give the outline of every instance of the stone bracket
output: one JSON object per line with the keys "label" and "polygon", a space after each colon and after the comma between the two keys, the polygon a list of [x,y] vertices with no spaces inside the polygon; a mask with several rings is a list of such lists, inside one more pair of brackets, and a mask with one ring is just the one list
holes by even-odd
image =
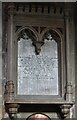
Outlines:
{"label": "stone bracket", "polygon": [[5,104],[5,108],[7,113],[8,113],[10,118],[12,119],[13,118],[17,118],[17,114],[19,106],[17,103],[8,103],[10,104]]}
{"label": "stone bracket", "polygon": [[61,117],[65,119],[68,115],[69,111],[70,113],[71,104],[64,104],[60,106],[61,112]]}

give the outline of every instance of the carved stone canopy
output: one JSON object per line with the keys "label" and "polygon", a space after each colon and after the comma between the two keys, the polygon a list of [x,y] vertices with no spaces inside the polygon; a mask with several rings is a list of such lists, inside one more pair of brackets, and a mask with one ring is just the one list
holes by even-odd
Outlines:
{"label": "carved stone canopy", "polygon": [[[10,21],[11,24],[8,23],[9,29],[7,33],[9,37],[7,39],[10,43],[7,51],[11,51],[11,53],[13,53],[14,49],[11,48],[13,48],[12,43],[14,43],[13,38],[13,32],[12,28],[15,27],[16,27],[15,32],[14,30],[15,34],[19,29],[23,27],[22,22],[19,26],[17,22],[16,26],[13,26],[13,19],[21,15],[23,16],[27,16],[32,15],[37,17],[38,16],[42,16],[46,17],[46,19],[54,18],[55,20],[59,20],[59,18],[64,21],[64,4],[60,3],[59,4],[57,3],[33,3],[35,4],[29,3],[12,3],[14,4],[8,3],[7,4],[3,5],[4,13],[5,11],[5,16],[7,16],[7,21]],[[42,101],[36,99],[36,100],[32,98],[33,101],[29,101],[30,99],[27,100],[26,97],[22,100],[22,99],[15,98],[19,96],[15,96],[15,90],[14,85],[15,87],[14,81],[12,77],[8,79],[7,79],[7,81],[5,87],[5,94],[4,92],[5,98],[5,105],[6,111],[9,115],[11,119],[12,118],[16,117],[16,114],[22,109],[20,108],[24,108],[23,111],[23,112],[27,111],[24,109],[30,108],[31,105],[36,106],[34,105],[38,106],[40,105],[45,109],[44,105],[48,107],[48,111],[50,109],[52,112],[52,110],[60,113],[63,119],[65,119],[70,110],[70,109],[74,103],[71,101],[67,101],[66,98],[64,100],[64,96],[58,96],[63,98],[55,99],[54,101],[53,98],[48,101],[47,102],[47,97],[45,101],[44,102],[44,97]],[[64,24],[64,22],[61,23],[61,27],[60,25],[61,20],[56,22],[53,22],[54,24],[53,26],[55,26],[54,29],[50,27],[51,22],[49,25],[47,21],[47,23],[49,26],[48,28],[45,23],[42,27],[42,25],[35,25],[34,27],[34,24],[29,26],[24,25],[25,29],[21,29],[17,37],[18,37],[18,42],[22,39],[26,40],[30,39],[32,40],[32,44],[35,48],[35,52],[37,56],[38,55],[40,54],[42,45],[46,44],[45,43],[44,39],[50,40],[54,39],[55,41],[61,45],[62,43],[61,49],[63,54],[61,54],[63,58],[61,59],[62,61],[61,71],[62,71],[61,81],[64,80],[65,80],[62,76],[66,78],[65,74],[66,70],[65,61],[65,52],[64,45],[65,47],[65,42],[63,41],[61,42],[60,36],[64,35],[64,31],[65,27],[63,30]],[[11,68],[14,68],[14,62],[12,58],[14,58],[10,52],[8,52],[8,56],[10,57],[9,61],[8,62],[8,66],[7,70],[9,74],[7,75],[13,75],[13,72],[11,71],[15,71]],[[67,84],[67,88],[66,95],[68,98],[67,93],[68,95],[70,94],[71,96],[69,88],[71,88],[71,85]],[[54,25],[57,23],[57,22],[60,24]],[[63,95],[66,93],[62,93]],[[63,87],[64,87],[64,85],[62,84]],[[63,90],[64,92],[64,88],[63,88]],[[19,19],[18,21],[20,22]],[[13,64],[10,63],[12,62]],[[23,98],[22,95],[21,97]],[[7,14],[8,12],[8,16]],[[11,31],[11,35],[10,33]],[[58,34],[59,33],[61,34]]]}

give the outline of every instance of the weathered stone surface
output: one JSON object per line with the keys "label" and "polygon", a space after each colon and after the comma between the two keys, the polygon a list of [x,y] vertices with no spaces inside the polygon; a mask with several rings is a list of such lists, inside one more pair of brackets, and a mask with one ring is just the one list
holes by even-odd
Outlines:
{"label": "weathered stone surface", "polygon": [[[58,95],[58,88],[59,90],[58,81],[58,59],[57,42],[56,44],[55,40],[46,40],[45,38],[45,42],[41,49],[39,56],[38,54],[37,56],[35,52],[34,51],[34,46],[33,48],[31,39],[25,39],[21,39],[18,43],[18,94],[20,95],[24,95],[22,94],[27,95]],[[24,90],[24,94],[23,92]],[[26,52],[23,52],[24,51]]]}

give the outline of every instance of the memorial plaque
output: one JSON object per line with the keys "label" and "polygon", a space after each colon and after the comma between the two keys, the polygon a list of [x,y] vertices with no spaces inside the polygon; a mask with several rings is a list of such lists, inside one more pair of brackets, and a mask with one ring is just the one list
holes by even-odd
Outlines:
{"label": "memorial plaque", "polygon": [[58,95],[58,86],[59,88],[58,83],[58,50],[56,41],[53,39],[51,40],[50,38],[49,40],[45,39],[44,40],[44,44],[41,48],[41,51],[39,55],[36,55],[35,51],[35,47],[32,45],[32,41],[31,38],[26,39],[20,38],[20,40],[18,42],[18,81],[17,94],[20,95]]}

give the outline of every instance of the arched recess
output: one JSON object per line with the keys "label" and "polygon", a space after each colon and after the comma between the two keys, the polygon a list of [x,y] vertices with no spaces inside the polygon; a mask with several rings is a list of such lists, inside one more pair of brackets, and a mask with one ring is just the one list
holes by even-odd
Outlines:
{"label": "arched recess", "polygon": [[[21,55],[19,55],[19,53],[17,53],[18,57],[18,64],[17,64],[19,71],[17,69],[18,73],[18,77],[17,79],[19,80],[18,85],[19,90],[18,94],[30,95],[57,95],[61,97],[62,96],[63,88],[62,83],[63,85],[63,81],[62,76],[63,78],[62,71],[62,66],[63,62],[61,58],[61,44],[62,38],[61,38],[59,33],[55,30],[51,28],[47,28],[43,30],[41,34],[39,32],[39,34],[31,27],[25,27],[22,29],[18,30],[18,35],[17,44],[18,52],[19,50]],[[24,41],[22,49],[21,50],[18,46],[19,43],[22,44],[22,40]],[[21,66],[19,62],[19,61],[23,61],[25,68],[21,67],[19,66]],[[52,42],[48,43],[47,42],[48,46],[44,43],[46,43],[45,40],[50,41]],[[36,82],[37,80],[38,79],[39,82],[40,80],[42,81],[37,83],[40,85],[38,86]],[[46,86],[42,86],[43,82],[45,82]],[[28,87],[28,84],[32,84],[34,83],[34,86],[30,85]],[[30,90],[27,89],[29,88],[33,91],[31,94]],[[32,72],[31,70],[29,71],[25,69],[27,69],[32,69]],[[31,60],[30,64],[29,61],[29,56]],[[33,41],[29,44],[29,40]],[[49,83],[47,86],[47,81],[49,81]],[[32,79],[32,83],[29,80],[31,79]],[[21,85],[21,81],[25,81],[22,83]],[[28,80],[27,82],[25,79],[29,79]],[[37,70],[37,75],[35,74]],[[27,91],[25,92],[23,94],[23,91]],[[28,71],[29,76],[27,74]],[[31,83],[27,83],[28,81]],[[22,71],[21,70],[21,69],[24,69]],[[33,79],[31,78],[30,77],[33,77]],[[32,62],[33,60],[35,62]],[[33,68],[31,67],[33,65]],[[25,83],[25,87],[24,84],[24,82]],[[26,43],[24,42],[27,41]],[[53,51],[56,50],[55,52]],[[25,57],[27,58],[22,58]],[[23,74],[23,79],[22,77]],[[36,86],[38,87],[34,87],[35,86]],[[24,90],[22,89],[25,88]],[[23,48],[24,46],[24,50]],[[27,53],[26,51],[27,49]],[[23,53],[23,57],[22,55]],[[28,62],[27,60],[28,58]],[[29,65],[31,64],[31,66]],[[43,90],[41,90],[42,88]],[[28,67],[27,65],[28,64]],[[42,67],[39,67],[40,66]],[[26,84],[25,82],[26,81]],[[41,86],[43,87],[40,87]],[[28,91],[30,92],[27,92]],[[43,92],[44,91],[44,94]]]}
{"label": "arched recess", "polygon": [[53,41],[54,40],[57,44],[57,53],[58,57],[57,55],[58,61],[58,77],[59,83],[58,81],[59,89],[59,93],[64,99],[64,93],[65,95],[64,90],[66,88],[64,88],[66,84],[66,67],[65,62],[66,64],[65,53],[65,43],[62,33],[58,30],[54,28],[49,27],[49,28],[44,29],[41,34],[41,38],[40,36],[41,40],[43,40],[45,45],[45,40],[45,39]]}
{"label": "arched recess", "polygon": [[[15,78],[13,79],[17,80],[15,82],[15,92],[16,96],[17,94],[18,80],[17,82],[18,78],[18,47],[19,41],[21,45],[23,40],[23,45],[25,45],[25,41],[27,41],[27,43],[29,39],[29,44],[33,45],[32,46],[32,48],[35,52],[36,50],[35,42],[38,41],[38,36],[37,31],[34,31],[36,30],[31,27],[25,26],[26,27],[21,27],[20,30],[19,28],[15,34],[15,38],[14,36],[15,40],[15,50],[14,48],[15,52],[14,56],[15,60],[15,76],[14,74]],[[23,51],[24,49],[23,53],[26,54],[26,52],[24,48]]]}
{"label": "arched recess", "polygon": [[[55,84],[52,82],[52,84],[54,84],[53,86],[51,85],[46,86],[47,88],[45,88],[49,90],[49,88],[51,89],[51,86],[53,89],[55,91],[54,89],[56,89],[56,92],[52,92],[52,93],[50,93],[52,91],[50,90],[49,94],[48,92],[46,94],[45,93],[43,93],[41,91],[39,93],[35,93],[35,95],[40,95],[41,92],[41,95],[45,94],[45,95],[58,95],[59,97],[65,97],[63,96],[65,94],[63,92],[64,89],[63,89],[63,80],[64,78],[63,77],[64,77],[64,73],[63,72],[64,72],[64,64],[63,63],[64,61],[63,61],[63,57],[64,57],[63,48],[64,46],[63,45],[62,35],[60,35],[60,33],[58,32],[58,30],[52,28],[47,28],[42,31],[42,33],[39,33],[33,28],[32,27],[24,27],[19,29],[19,30],[16,32],[16,36],[17,36],[17,47],[16,48],[17,48],[17,50],[18,50],[18,42],[22,41],[23,38],[25,40],[26,39],[26,41],[30,39],[29,37],[31,37],[32,40],[32,43],[31,44],[32,44],[32,49],[33,49],[33,46],[36,47],[34,48],[35,50],[34,51],[35,51],[36,56],[38,55],[39,56],[34,58],[34,61],[36,61],[35,58],[37,59],[38,58],[38,60],[37,61],[39,60],[39,61],[41,61],[41,64],[43,64],[43,65],[41,65],[42,67],[41,69],[39,68],[39,65],[37,64],[37,62],[36,63],[37,65],[36,66],[38,66],[38,68],[40,69],[40,71],[42,70],[43,71],[43,73],[41,71],[40,74],[43,74],[44,78],[43,79],[45,79],[45,76],[48,76],[49,74],[52,74],[50,75],[51,78],[48,77],[47,79],[55,79],[56,80],[57,79],[57,81],[55,81],[56,85],[55,87],[53,87]],[[49,33],[51,36],[50,36],[51,38],[49,38],[49,41],[51,39],[51,46],[50,46],[51,52],[50,53],[48,52],[48,54],[49,56],[46,55],[45,57],[43,49],[45,45],[45,40],[44,39],[48,39],[47,36]],[[28,51],[28,53],[26,53],[26,50],[24,48],[22,53],[24,53],[24,56],[25,56],[25,54],[27,54],[30,53],[30,51]],[[55,54],[54,56],[51,54],[53,50],[56,49],[57,54],[54,53],[53,54]],[[46,68],[45,68],[48,71],[44,72],[43,68],[45,67],[45,65],[47,64]],[[49,57],[49,59],[52,59],[52,61],[51,60],[48,62],[48,60],[47,60],[48,58],[47,57]],[[54,47],[54,49],[53,49],[54,42],[56,46],[56,48]],[[56,76],[55,78],[52,77],[54,73],[56,73],[54,76]],[[57,55],[57,58],[52,58],[52,57],[55,57],[55,55]],[[47,73],[50,68],[51,70],[49,71],[49,74]],[[34,93],[30,93],[31,95],[34,95]],[[56,63],[57,68],[55,67],[55,65],[54,65]],[[51,64],[53,64],[53,69],[52,68]],[[27,43],[27,46],[29,50],[29,47]],[[47,51],[46,49],[44,49],[46,53]],[[44,61],[41,61],[41,57]],[[44,62],[48,62],[48,63],[44,64]],[[32,66],[34,64],[35,65],[34,63],[31,63]],[[27,86],[23,88],[27,88]],[[27,93],[24,92],[26,95]],[[25,72],[25,70],[22,71]],[[57,74],[56,71],[58,71]],[[37,76],[34,74],[34,76]],[[43,81],[43,82],[46,82],[46,81]],[[24,90],[27,91],[27,89]],[[25,45],[25,43],[23,45]],[[48,48],[47,49],[49,48],[47,45]],[[34,53],[32,53],[33,55]],[[55,59],[57,59],[56,61]],[[18,66],[18,64],[16,66]],[[47,66],[49,66],[49,68]],[[53,69],[55,69],[55,71]],[[41,79],[42,76],[40,78]],[[35,88],[33,87],[33,89]],[[36,89],[35,91],[37,91]],[[23,93],[23,91],[21,93]],[[49,45],[50,45],[50,42]],[[49,63],[50,63],[50,66]],[[27,66],[30,67],[30,66]],[[18,79],[18,78],[15,78]],[[39,37],[39,36],[41,36]],[[62,53],[61,52],[62,51]],[[17,54],[18,55],[18,53]],[[17,70],[17,71],[19,71]],[[29,71],[29,72],[31,72]],[[51,72],[52,71],[52,73]],[[53,73],[53,72],[55,72]],[[44,75],[45,74],[45,76]],[[41,83],[42,84],[42,82]],[[23,87],[23,85],[22,86]],[[48,87],[50,87],[48,88]],[[21,88],[21,89],[23,89]],[[26,34],[25,33],[26,33]],[[46,47],[45,47],[46,48]],[[22,50],[21,51],[22,51]],[[18,52],[18,51],[17,52]],[[31,51],[32,52],[32,51]],[[62,53],[63,53],[63,54]],[[62,54],[62,55],[61,55]],[[45,59],[46,58],[46,59]],[[27,61],[26,61],[27,62]],[[51,67],[51,68],[50,67]],[[27,71],[26,71],[27,72]],[[25,78],[26,79],[26,78]],[[38,78],[39,79],[39,78]],[[16,85],[17,86],[17,85]],[[55,88],[56,87],[56,88]],[[43,88],[42,89],[43,89]],[[28,95],[29,95],[29,94]]]}
{"label": "arched recess", "polygon": [[63,41],[63,35],[62,34],[58,29],[50,27],[48,27],[44,29],[41,34],[41,39],[42,39],[45,33],[49,31],[51,31],[52,35],[52,37],[56,40],[57,38],[57,41]]}
{"label": "arched recess", "polygon": [[29,30],[33,32],[36,37],[37,42],[38,40],[38,35],[36,30],[32,27],[24,26],[26,27],[22,27],[17,30],[15,34],[15,39],[17,39],[18,40],[21,36],[21,32],[23,32],[24,34],[25,30]]}

